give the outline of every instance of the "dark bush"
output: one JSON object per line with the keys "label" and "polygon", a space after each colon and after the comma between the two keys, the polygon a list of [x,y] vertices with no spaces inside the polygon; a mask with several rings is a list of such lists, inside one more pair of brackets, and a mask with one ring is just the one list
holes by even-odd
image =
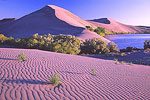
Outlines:
{"label": "dark bush", "polygon": [[124,49],[120,49],[120,52],[129,52],[143,50],[138,48],[132,47],[128,47]]}
{"label": "dark bush", "polygon": [[93,32],[94,32],[94,29],[90,26],[86,26],[87,29]]}
{"label": "dark bush", "polygon": [[[9,44],[16,47],[23,48],[39,49],[44,50],[56,52],[68,54],[75,54],[75,55],[80,53],[83,54],[101,54],[113,52],[118,52],[117,45],[114,43],[110,43],[110,45],[107,45],[107,42],[101,40],[96,38],[85,40],[84,42],[80,40],[76,37],[71,35],[51,35],[51,34],[40,36],[42,35],[34,34],[32,37],[26,38],[23,37],[23,38],[15,40],[14,39],[13,37],[8,38],[3,35],[0,35],[0,43]],[[3,42],[6,41],[8,42]]]}
{"label": "dark bush", "polygon": [[107,42],[103,41],[98,38],[95,38],[91,39],[85,40],[85,42],[83,42],[82,46],[81,44],[81,54],[101,54],[113,52],[119,52],[118,48],[117,50],[117,45],[114,43],[110,43],[110,45],[107,45]]}
{"label": "dark bush", "polygon": [[14,45],[15,43],[15,41],[13,37],[9,37],[5,42],[5,44],[10,45]]}
{"label": "dark bush", "polygon": [[97,28],[93,31],[100,35],[101,33],[105,33],[105,28],[99,27]]}
{"label": "dark bush", "polygon": [[63,53],[70,54],[79,54],[80,50],[80,41],[77,37],[69,35],[57,35],[53,36],[49,34],[47,35],[41,36],[37,34],[34,34],[33,36],[29,38],[25,38],[19,39],[15,41],[17,45],[17,46],[25,48],[30,48],[39,49],[51,51]]}
{"label": "dark bush", "polygon": [[0,45],[5,43],[8,39],[7,37],[2,34],[0,34]]}
{"label": "dark bush", "polygon": [[110,42],[108,46],[108,50],[109,48],[110,52],[114,52],[115,53],[119,52],[118,48],[116,47],[118,47],[114,42]]}
{"label": "dark bush", "polygon": [[146,40],[144,43],[144,49],[150,49],[150,40]]}
{"label": "dark bush", "polygon": [[104,37],[105,35],[105,28],[99,27],[94,30],[91,26],[86,26],[87,29],[93,32],[95,32],[100,35]]}
{"label": "dark bush", "polygon": [[57,35],[59,36],[54,36],[54,41],[51,45],[52,47],[52,51],[63,53],[70,54],[79,54],[80,52],[80,42],[81,42],[77,37],[69,35]]}

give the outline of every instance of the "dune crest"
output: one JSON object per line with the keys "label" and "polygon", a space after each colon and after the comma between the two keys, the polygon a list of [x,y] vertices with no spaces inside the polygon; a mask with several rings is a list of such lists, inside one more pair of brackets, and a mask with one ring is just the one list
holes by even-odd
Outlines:
{"label": "dune crest", "polygon": [[94,29],[96,29],[98,27],[103,27],[105,28],[107,32],[143,32],[148,29],[146,28],[139,27],[128,25],[126,25],[118,22],[110,18],[106,18],[90,20],[88,21],[84,20],[73,14],[67,10],[64,9],[56,6],[54,5],[47,5],[39,10],[24,16],[18,19],[12,20],[0,20],[0,33],[4,33],[7,36],[12,36],[16,38],[27,37],[29,37],[36,33],[38,33],[41,35],[51,33],[49,34],[56,35],[62,34],[69,35],[74,35],[78,37],[82,40],[93,38],[100,38],[105,41],[110,42],[110,41],[104,38],[93,32],[88,31],[86,28],[86,26],[90,26]]}
{"label": "dune crest", "polygon": [[131,32],[129,33],[143,32],[144,30],[139,27],[134,26],[130,25],[126,25],[116,21],[110,18],[102,18],[98,19],[90,20],[88,21],[98,27],[104,27],[105,28],[107,32]]}
{"label": "dune crest", "polygon": [[[98,35],[97,34],[86,30],[85,26],[88,26],[97,27],[86,21],[81,19],[68,11],[62,8],[52,5],[48,5],[41,9],[32,13],[22,17],[8,25],[9,24],[5,24],[0,27],[0,32],[3,33],[4,33],[8,36],[12,36],[16,38],[27,37],[31,36],[36,33],[38,33],[41,35],[51,33],[49,34],[57,35],[61,34],[70,35],[74,35],[78,37],[82,40],[93,38],[100,38],[105,41],[110,42],[110,41]],[[87,35],[85,36],[84,33],[85,34]],[[85,37],[84,37],[83,37],[84,34]]]}

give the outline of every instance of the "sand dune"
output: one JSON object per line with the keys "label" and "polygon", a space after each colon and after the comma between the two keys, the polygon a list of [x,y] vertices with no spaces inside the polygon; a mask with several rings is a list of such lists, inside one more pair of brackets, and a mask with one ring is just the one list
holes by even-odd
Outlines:
{"label": "sand dune", "polygon": [[14,18],[5,18],[1,20],[0,21],[0,25],[12,22],[18,19]]}
{"label": "sand dune", "polygon": [[[86,21],[81,19],[68,11],[62,8],[56,6],[50,5],[47,6],[39,10],[25,16],[16,20],[12,23],[11,23],[0,25],[0,32],[3,33],[8,36],[12,36],[16,38],[27,37],[31,36],[36,33],[38,33],[41,35],[51,33],[49,34],[57,35],[62,34],[69,35],[73,35],[78,36],[81,40],[88,39],[95,37],[96,38],[100,38],[106,40],[107,42],[111,42],[110,41],[100,36],[93,32],[87,31],[84,26],[88,26],[97,27]],[[86,37],[82,37],[83,35]],[[87,35],[85,36],[84,34],[85,34]]]}
{"label": "sand dune", "polygon": [[[115,64],[114,61],[111,61],[99,59],[80,56],[63,54],[38,50],[22,49],[16,49],[0,48],[0,100],[36,100],[48,100],[52,99],[63,100],[61,99],[70,100],[68,99],[75,100],[75,99],[79,100],[83,99],[90,100],[94,99],[99,100],[124,100],[122,99],[135,100],[140,99],[144,100],[148,100],[150,97],[150,67],[142,65],[132,65],[132,66],[125,64]],[[62,85],[55,87],[51,85],[46,85],[48,79],[53,73],[57,72],[60,74]],[[27,55],[27,61],[23,62],[16,61],[16,56],[24,51]],[[97,70],[96,77],[90,74],[93,68]]]}
{"label": "sand dune", "polygon": [[130,25],[126,25],[118,22],[110,18],[102,18],[100,19],[96,19],[88,21],[98,27],[104,27],[105,28],[107,32],[141,32],[145,30],[143,30],[139,27],[134,26]]}
{"label": "sand dune", "polygon": [[12,19],[0,20],[0,33],[4,33],[7,36],[12,36],[16,38],[27,37],[31,36],[36,33],[38,33],[41,35],[51,33],[49,34],[57,35],[61,34],[70,35],[74,35],[78,37],[82,40],[93,38],[100,38],[105,41],[110,42],[110,41],[100,36],[94,32],[89,31],[84,27],[89,26],[90,26],[95,29],[95,28],[99,27],[103,27],[105,28],[107,32],[143,32],[147,30],[147,29],[139,27],[128,25],[123,24],[116,21],[110,18],[95,19],[93,20],[87,21],[82,19],[68,11],[62,8],[52,5],[48,5],[43,8],[32,13],[22,17],[18,19]]}

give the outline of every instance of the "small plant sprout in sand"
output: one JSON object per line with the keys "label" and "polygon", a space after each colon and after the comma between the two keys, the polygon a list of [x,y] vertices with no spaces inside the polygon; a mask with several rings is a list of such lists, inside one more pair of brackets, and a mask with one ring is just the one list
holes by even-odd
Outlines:
{"label": "small plant sprout in sand", "polygon": [[114,58],[114,59],[112,60],[117,62],[119,60]]}
{"label": "small plant sprout in sand", "polygon": [[137,64],[138,64],[138,60],[135,60],[134,63]]}
{"label": "small plant sprout in sand", "polygon": [[126,64],[131,65],[134,63],[130,62]]}
{"label": "small plant sprout in sand", "polygon": [[22,53],[18,55],[17,60],[20,61],[25,61],[26,59],[26,54],[24,53]]}
{"label": "small plant sprout in sand", "polygon": [[114,60],[116,65],[118,61],[119,60],[114,58],[113,60],[113,62]]}
{"label": "small plant sprout in sand", "polygon": [[54,73],[56,74],[53,74],[51,78],[48,80],[50,81],[49,84],[52,84],[57,86],[61,84],[60,78],[58,73]]}
{"label": "small plant sprout in sand", "polygon": [[120,61],[120,64],[126,63],[124,61]]}
{"label": "small plant sprout in sand", "polygon": [[96,75],[96,69],[92,69],[92,75]]}

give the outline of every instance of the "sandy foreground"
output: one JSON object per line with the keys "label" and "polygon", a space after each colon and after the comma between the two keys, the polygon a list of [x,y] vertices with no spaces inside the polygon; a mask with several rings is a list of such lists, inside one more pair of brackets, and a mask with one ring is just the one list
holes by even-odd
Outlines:
{"label": "sandy foreground", "polygon": [[[83,99],[90,100],[88,99],[103,100],[126,100],[124,99],[133,100],[150,100],[150,66],[139,65],[117,64],[113,61],[93,58],[81,56],[71,55],[57,53],[38,50],[24,49],[0,48],[0,100],[48,100],[52,99],[63,100],[79,100]],[[54,86],[50,84],[46,84],[48,80],[55,72],[58,72],[60,76],[62,84],[58,86]],[[22,52],[26,53],[28,59],[24,62],[16,61],[16,56]],[[92,69],[96,69],[96,76],[92,75]]]}

